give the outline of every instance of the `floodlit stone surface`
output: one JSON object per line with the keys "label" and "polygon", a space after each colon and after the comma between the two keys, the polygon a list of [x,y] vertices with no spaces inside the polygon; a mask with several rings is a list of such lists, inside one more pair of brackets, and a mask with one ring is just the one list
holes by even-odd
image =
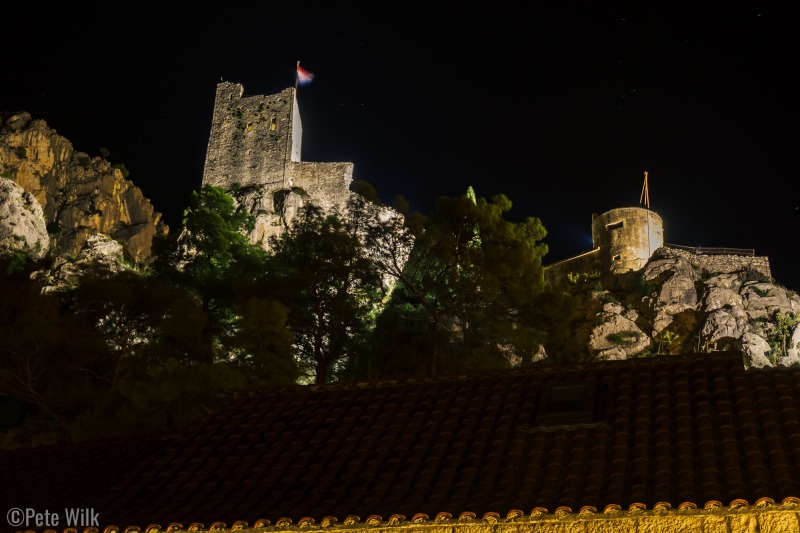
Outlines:
{"label": "floodlit stone surface", "polygon": [[23,251],[35,259],[39,259],[45,256],[49,249],[50,242],[42,209],[35,197],[9,179],[0,178],[0,255],[4,255],[18,251]]}
{"label": "floodlit stone surface", "polygon": [[137,262],[144,262],[151,258],[153,237],[169,230],[161,220],[161,216],[143,195],[141,190],[123,176],[122,170],[101,157],[93,157],[75,150],[70,142],[47,125],[45,121],[32,119],[29,113],[23,112],[8,118],[0,127],[0,167],[4,172],[4,177],[13,181],[36,199],[42,210],[50,240],[57,254],[72,255],[79,253],[93,234],[104,234],[121,243],[128,258]]}

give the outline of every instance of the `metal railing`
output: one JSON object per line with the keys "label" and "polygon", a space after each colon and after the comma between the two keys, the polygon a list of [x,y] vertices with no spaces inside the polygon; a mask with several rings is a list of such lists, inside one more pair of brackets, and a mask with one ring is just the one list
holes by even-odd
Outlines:
{"label": "metal railing", "polygon": [[722,255],[755,256],[755,249],[726,248],[714,247],[693,247],[664,243],[665,247],[687,251],[699,255]]}

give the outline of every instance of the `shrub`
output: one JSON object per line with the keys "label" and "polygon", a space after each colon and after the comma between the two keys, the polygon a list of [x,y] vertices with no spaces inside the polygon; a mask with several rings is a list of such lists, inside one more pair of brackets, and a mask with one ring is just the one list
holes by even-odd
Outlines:
{"label": "shrub", "polygon": [[639,332],[631,330],[625,330],[618,332],[612,333],[607,336],[608,340],[618,345],[629,346],[633,344],[639,339],[641,335]]}
{"label": "shrub", "polygon": [[112,165],[112,168],[118,169],[121,171],[123,178],[128,178],[128,177],[130,173],[126,167],[124,163],[120,163]]}

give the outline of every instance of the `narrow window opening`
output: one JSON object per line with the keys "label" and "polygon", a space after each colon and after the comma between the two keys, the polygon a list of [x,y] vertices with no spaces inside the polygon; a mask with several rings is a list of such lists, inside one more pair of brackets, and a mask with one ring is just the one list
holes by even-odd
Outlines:
{"label": "narrow window opening", "polygon": [[612,256],[612,261],[619,261],[621,259],[621,255],[616,255]]}
{"label": "narrow window opening", "polygon": [[606,225],[607,230],[613,230],[620,229],[624,227],[624,221],[620,221],[612,223]]}

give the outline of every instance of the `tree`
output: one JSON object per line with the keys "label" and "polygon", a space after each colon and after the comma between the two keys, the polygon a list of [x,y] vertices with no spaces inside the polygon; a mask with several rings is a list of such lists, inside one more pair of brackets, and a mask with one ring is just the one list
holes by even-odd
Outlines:
{"label": "tree", "polygon": [[145,274],[125,273],[100,277],[86,276],[73,294],[73,314],[84,318],[85,339],[96,338],[91,364],[84,367],[96,382],[95,403],[78,417],[71,429],[74,438],[180,427],[223,406],[236,391],[294,383],[299,374],[291,353],[291,333],[287,327],[286,307],[267,295],[254,296],[255,282],[264,270],[266,254],[262,247],[251,244],[244,233],[252,219],[237,211],[231,198],[220,188],[206,187],[193,194],[177,238],[159,240],[156,247],[157,260],[152,271]]}
{"label": "tree", "polygon": [[92,356],[83,370],[95,380],[105,387],[114,388],[124,376],[133,359],[142,357],[148,346],[158,338],[159,327],[168,310],[171,288],[159,278],[128,271],[116,273],[86,273],[69,295],[71,313],[81,319],[79,337],[84,340],[85,351]]}
{"label": "tree", "polygon": [[294,338],[288,327],[288,309],[284,304],[274,298],[254,296],[250,295],[237,306],[238,320],[236,330],[231,340],[230,349],[236,366],[246,373],[251,378],[247,388],[293,384],[300,376],[299,368],[293,359],[291,348]]}
{"label": "tree", "polygon": [[[547,233],[538,218],[530,217],[520,222],[512,222],[504,218],[513,205],[505,195],[498,195],[489,200],[476,197],[468,191],[463,197],[438,197],[434,213],[430,217],[407,216],[404,222],[416,241],[408,261],[402,269],[389,269],[398,281],[398,316],[417,321],[424,319],[433,333],[427,337],[437,342],[431,345],[428,374],[432,375],[466,369],[506,367],[528,359],[547,340],[548,326],[541,322],[540,305],[546,301],[542,263],[548,247],[541,241]],[[394,335],[384,329],[375,337],[379,347],[387,343],[380,340],[381,334]]]}
{"label": "tree", "polygon": [[71,415],[75,410],[85,407],[84,402],[89,395],[89,386],[87,378],[80,370],[84,363],[83,353],[73,348],[69,325],[57,310],[58,304],[53,298],[43,298],[40,302],[14,316],[11,322],[0,325],[0,396],[6,396],[33,407],[53,421],[64,431],[68,431],[72,420]]}
{"label": "tree", "polygon": [[414,244],[414,234],[410,228],[417,228],[421,225],[419,213],[409,213],[409,207],[403,196],[398,196],[391,207],[379,200],[376,189],[370,184],[362,179],[353,183],[352,189],[355,193],[348,202],[345,213],[347,223],[360,241],[366,257],[371,261],[382,277],[384,288],[388,294],[402,275]]}
{"label": "tree", "polygon": [[792,346],[791,340],[793,331],[800,322],[800,312],[794,312],[781,313],[777,310],[773,315],[772,320],[774,325],[768,336],[768,341],[771,347],[770,352],[773,364],[777,365],[778,356],[787,356],[790,349],[794,349],[798,346]]}
{"label": "tree", "polygon": [[42,283],[31,279],[31,273],[42,266],[27,260],[20,262],[17,254],[0,258],[0,332],[0,399],[5,407],[19,414],[24,412],[43,416],[50,420],[66,435],[73,420],[75,412],[85,408],[91,397],[91,382],[82,369],[89,357],[78,345],[82,339],[74,334],[79,321],[64,311],[64,301],[55,293],[42,294]]}
{"label": "tree", "polygon": [[207,185],[192,193],[189,206],[184,213],[181,231],[175,239],[158,242],[156,267],[159,273],[172,279],[173,283],[194,295],[207,318],[200,333],[204,343],[201,348],[204,362],[212,363],[217,358],[228,357],[223,348],[230,344],[230,338],[234,335],[238,318],[236,311],[237,297],[248,294],[252,285],[264,269],[267,254],[261,247],[251,243],[245,233],[253,227],[254,221],[252,217],[237,209],[232,198],[221,188]]}
{"label": "tree", "polygon": [[277,294],[280,301],[288,307],[288,324],[294,336],[295,357],[306,380],[321,384],[341,379],[345,362],[357,354],[373,322],[375,307],[382,297],[380,276],[373,263],[364,255],[359,238],[352,227],[347,225],[337,214],[324,214],[319,207],[308,203],[285,232],[271,240],[268,273],[269,292]]}

